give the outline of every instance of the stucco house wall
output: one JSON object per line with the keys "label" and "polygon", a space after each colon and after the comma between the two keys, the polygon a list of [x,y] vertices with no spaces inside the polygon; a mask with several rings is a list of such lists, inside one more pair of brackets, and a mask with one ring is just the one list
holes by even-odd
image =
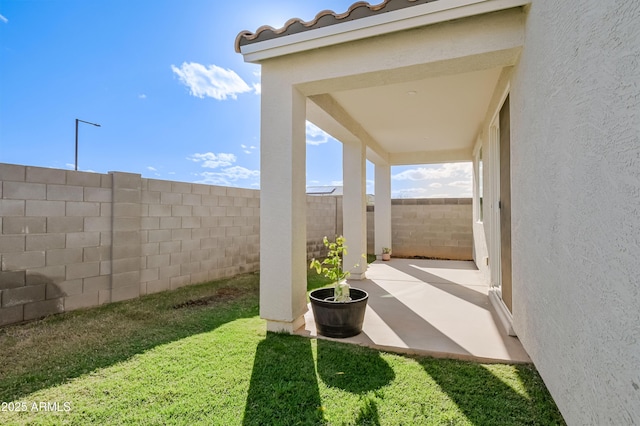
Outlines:
{"label": "stucco house wall", "polygon": [[640,424],[640,227],[640,3],[633,1],[604,2],[596,0],[576,1],[533,0],[526,22],[526,42],[511,84],[513,293],[514,327],[569,424]]}

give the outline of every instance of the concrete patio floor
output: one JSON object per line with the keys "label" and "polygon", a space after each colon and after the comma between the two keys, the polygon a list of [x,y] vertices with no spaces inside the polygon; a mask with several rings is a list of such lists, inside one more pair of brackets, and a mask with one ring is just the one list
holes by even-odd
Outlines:
{"label": "concrete patio floor", "polygon": [[487,362],[522,363],[531,361],[518,339],[507,335],[497,321],[497,316],[488,298],[488,285],[482,283],[482,277],[473,262],[411,259],[393,259],[387,262],[377,261],[369,265],[366,280],[359,281],[351,280],[349,285],[365,290],[370,294],[362,334],[344,339],[330,339],[317,335],[311,307],[305,316],[306,325],[296,332],[301,335],[358,344],[388,351]]}

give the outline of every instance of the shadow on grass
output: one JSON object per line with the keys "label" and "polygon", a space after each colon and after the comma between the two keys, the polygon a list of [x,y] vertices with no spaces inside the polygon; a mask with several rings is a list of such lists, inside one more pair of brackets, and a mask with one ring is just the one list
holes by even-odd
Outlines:
{"label": "shadow on grass", "polygon": [[355,423],[358,425],[365,425],[380,426],[380,423],[377,405],[375,401],[371,398],[367,398],[363,406],[360,410],[356,419]]}
{"label": "shadow on grass", "polygon": [[[529,365],[516,365],[517,375],[523,385],[522,393],[518,392],[493,374],[487,367],[480,364],[454,361],[447,361],[424,358],[418,360],[427,373],[435,380],[440,387],[456,404],[472,424],[530,425],[565,425],[564,421],[555,404],[543,385],[533,386],[536,379],[541,380],[534,367]],[[535,392],[532,396],[531,391]]]}
{"label": "shadow on grass", "polygon": [[268,333],[266,338],[258,344],[255,356],[249,390],[244,413],[243,425],[257,425],[276,424],[280,425],[301,424],[320,424],[324,423],[314,361],[310,340],[284,334]]}
{"label": "shadow on grass", "polygon": [[393,370],[377,351],[355,345],[347,345],[321,339],[317,339],[317,367],[319,376],[327,386],[334,387],[356,394],[362,394],[379,389],[388,384],[396,377]]}
{"label": "shadow on grass", "polygon": [[35,391],[52,387],[96,370],[114,365],[153,348],[198,334],[211,331],[229,322],[242,318],[258,316],[258,287],[259,279],[257,275],[246,275],[222,281],[184,288],[174,291],[160,293],[125,302],[111,304],[96,308],[66,313],[35,322],[0,328],[0,359],[12,368],[0,369],[0,401],[10,401],[19,400]]}
{"label": "shadow on grass", "polygon": [[[388,384],[396,377],[393,370],[377,351],[366,348],[317,339],[317,361],[313,359],[312,340],[284,334],[268,333],[266,338],[258,344],[256,351],[248,395],[245,407],[243,425],[283,424],[321,424],[325,422],[317,379],[318,375],[327,386],[334,387],[356,394],[362,394],[379,389]],[[379,425],[378,407],[373,399],[367,399],[358,414],[357,424]]]}
{"label": "shadow on grass", "polygon": [[369,392],[378,390],[392,382],[395,378],[395,373],[389,364],[381,357],[380,352],[359,346],[318,339],[317,344],[317,369],[319,377],[327,386],[337,388],[354,394],[361,395],[365,398],[363,404],[358,413],[355,424],[362,425],[380,425],[378,409],[375,398],[364,395]]}

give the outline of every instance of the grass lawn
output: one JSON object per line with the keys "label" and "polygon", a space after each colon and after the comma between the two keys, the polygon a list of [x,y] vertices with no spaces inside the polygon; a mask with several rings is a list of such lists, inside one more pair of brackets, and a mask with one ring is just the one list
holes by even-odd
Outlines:
{"label": "grass lawn", "polygon": [[258,316],[258,275],[250,274],[230,279],[153,295],[136,300],[51,317],[41,321],[0,329],[0,424],[74,424],[281,425],[348,424],[387,425],[547,425],[565,424],[533,365],[491,365],[391,354],[352,345],[265,332],[265,324]]}

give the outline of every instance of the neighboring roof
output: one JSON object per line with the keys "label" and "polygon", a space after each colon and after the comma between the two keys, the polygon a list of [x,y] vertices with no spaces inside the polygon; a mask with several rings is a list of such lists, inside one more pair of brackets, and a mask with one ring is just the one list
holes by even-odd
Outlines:
{"label": "neighboring roof", "polygon": [[293,18],[286,22],[282,28],[278,29],[266,25],[259,28],[254,33],[246,30],[239,33],[235,41],[235,49],[239,54],[242,46],[260,42],[329,26],[402,9],[412,6],[434,2],[439,0],[385,0],[381,3],[376,5],[371,5],[367,2],[363,1],[359,1],[351,5],[345,13],[337,14],[330,10],[320,11],[312,21],[305,22],[298,18]]}

